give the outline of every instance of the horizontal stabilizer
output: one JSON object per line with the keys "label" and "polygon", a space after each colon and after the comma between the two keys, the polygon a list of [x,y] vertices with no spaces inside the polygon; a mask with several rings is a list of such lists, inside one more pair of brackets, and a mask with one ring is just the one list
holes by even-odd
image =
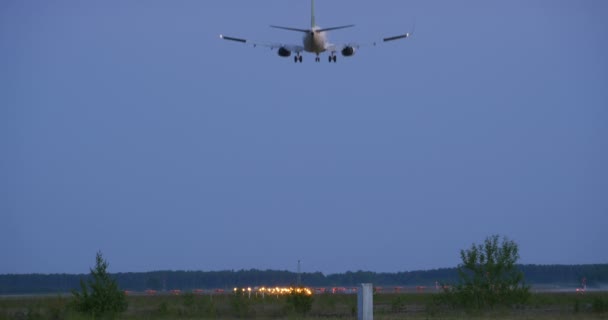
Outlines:
{"label": "horizontal stabilizer", "polygon": [[329,31],[342,29],[354,27],[356,25],[344,25],[346,26],[342,26],[326,28],[315,30],[317,32],[324,32]]}
{"label": "horizontal stabilizer", "polygon": [[226,40],[239,42],[244,43],[248,42],[247,41],[246,39],[237,38],[221,35],[220,34],[220,38]]}
{"label": "horizontal stabilizer", "polygon": [[280,29],[292,31],[307,33],[310,33],[311,31],[311,30],[295,28],[288,27],[276,26],[272,25],[269,27]]}
{"label": "horizontal stabilizer", "polygon": [[402,39],[408,38],[411,34],[410,33],[406,33],[406,34],[396,36],[385,38],[382,40],[385,42],[397,40]]}

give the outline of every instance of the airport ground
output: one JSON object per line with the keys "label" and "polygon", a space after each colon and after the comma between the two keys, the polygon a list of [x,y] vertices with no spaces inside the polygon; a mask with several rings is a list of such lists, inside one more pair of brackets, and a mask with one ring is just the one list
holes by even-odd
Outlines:
{"label": "airport ground", "polygon": [[[314,294],[312,310],[304,317],[290,310],[285,297],[236,297],[230,294],[212,295],[186,293],[180,295],[128,296],[129,309],[117,319],[280,319],[356,319],[357,296],[353,294]],[[418,319],[608,319],[605,305],[608,301],[608,292],[588,292],[584,294],[568,293],[534,293],[528,305],[515,309],[500,309],[471,314],[463,311],[434,306],[433,302],[436,294],[428,293],[383,293],[374,295],[374,316],[376,320]],[[26,296],[0,297],[0,320],[43,319],[90,319],[73,311],[69,306],[71,298],[67,296]],[[604,304],[603,310],[597,310],[597,303]]]}

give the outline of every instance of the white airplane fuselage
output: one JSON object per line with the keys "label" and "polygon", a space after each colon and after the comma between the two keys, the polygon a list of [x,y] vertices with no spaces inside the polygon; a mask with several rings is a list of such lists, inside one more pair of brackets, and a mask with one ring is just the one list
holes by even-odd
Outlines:
{"label": "white airplane fuselage", "polygon": [[303,46],[305,51],[313,53],[319,54],[326,51],[327,43],[327,36],[325,31],[318,32],[316,31],[322,29],[316,25],[312,30],[303,37]]}

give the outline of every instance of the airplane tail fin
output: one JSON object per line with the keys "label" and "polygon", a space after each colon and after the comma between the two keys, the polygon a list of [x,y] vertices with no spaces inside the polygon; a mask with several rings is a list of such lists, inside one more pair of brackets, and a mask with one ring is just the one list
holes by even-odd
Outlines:
{"label": "airplane tail fin", "polygon": [[315,0],[311,0],[311,30],[315,28],[316,27],[315,10]]}
{"label": "airplane tail fin", "polygon": [[308,33],[312,32],[314,29],[314,32],[318,33],[342,29],[353,27],[355,25],[349,25],[334,27],[325,28],[321,29],[316,25],[315,12],[315,0],[311,0],[311,29],[307,30],[308,29],[303,29],[297,28],[287,27],[272,25],[269,27],[280,29],[299,32]]}

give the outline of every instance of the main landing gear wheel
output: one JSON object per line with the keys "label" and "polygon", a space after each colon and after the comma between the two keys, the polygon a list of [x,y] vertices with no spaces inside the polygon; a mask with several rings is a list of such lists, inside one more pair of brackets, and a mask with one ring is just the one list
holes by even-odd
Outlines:
{"label": "main landing gear wheel", "polygon": [[303,59],[301,55],[298,55],[294,56],[294,62],[297,63],[299,62],[302,63]]}
{"label": "main landing gear wheel", "polygon": [[320,62],[320,58],[318,55],[315,59],[315,62]]}
{"label": "main landing gear wheel", "polygon": [[337,61],[337,56],[333,55],[330,55],[328,61],[329,59],[330,64],[332,62],[336,63]]}

